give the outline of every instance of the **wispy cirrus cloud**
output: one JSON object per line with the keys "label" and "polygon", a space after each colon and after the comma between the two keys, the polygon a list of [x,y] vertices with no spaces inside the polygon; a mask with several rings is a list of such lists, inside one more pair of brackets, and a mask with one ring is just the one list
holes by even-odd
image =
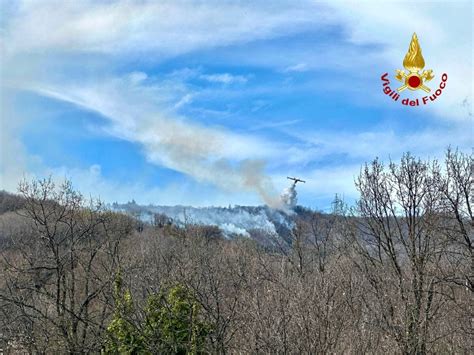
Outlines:
{"label": "wispy cirrus cloud", "polygon": [[[349,160],[361,162],[369,161],[377,156],[384,160],[392,158],[396,159],[407,152],[426,158],[442,159],[448,146],[452,145],[463,148],[469,148],[473,140],[472,132],[463,125],[455,125],[448,127],[425,128],[412,132],[402,132],[392,129],[382,129],[357,132],[343,132],[313,131],[302,132],[293,130],[293,135],[302,142],[308,145],[309,156],[318,157],[325,157],[333,155],[345,156]],[[292,156],[301,162],[306,160],[302,157],[298,157],[298,151]]]}
{"label": "wispy cirrus cloud", "polygon": [[199,78],[215,83],[227,84],[238,83],[242,84],[247,82],[248,80],[249,79],[245,76],[239,75],[234,75],[227,73],[222,73],[218,74],[214,74],[200,75]]}
{"label": "wispy cirrus cloud", "polygon": [[308,10],[319,8],[307,1],[289,6],[283,3],[277,3],[270,7],[263,6],[257,3],[235,4],[227,2],[211,1],[196,3],[185,1],[135,1],[98,2],[89,0],[64,2],[51,0],[39,3],[25,1],[6,5],[8,17],[3,32],[7,53],[18,52],[53,51],[110,53],[124,53],[128,54],[150,52],[165,56],[176,55],[194,50],[271,37],[294,31],[300,28],[317,25],[324,21],[324,17]]}
{"label": "wispy cirrus cloud", "polygon": [[134,75],[123,78],[113,78],[100,84],[63,85],[27,84],[26,88],[44,96],[67,102],[86,110],[96,112],[108,120],[110,124],[104,127],[105,131],[116,137],[138,143],[143,147],[149,161],[186,174],[199,181],[212,183],[227,191],[244,190],[256,192],[267,204],[275,206],[280,202],[271,181],[265,171],[265,160],[280,154],[274,145],[252,136],[232,133],[218,128],[206,127],[190,122],[160,108],[155,98],[160,92],[159,85],[146,86],[137,84]]}
{"label": "wispy cirrus cloud", "polygon": [[287,67],[282,71],[284,72],[303,72],[308,70],[309,68],[307,64],[305,63],[296,63],[298,64],[291,65]]}

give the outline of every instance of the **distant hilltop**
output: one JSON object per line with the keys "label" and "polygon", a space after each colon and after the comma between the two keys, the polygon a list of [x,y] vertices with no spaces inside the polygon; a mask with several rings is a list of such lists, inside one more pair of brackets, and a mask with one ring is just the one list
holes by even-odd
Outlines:
{"label": "distant hilltop", "polygon": [[190,224],[218,226],[226,237],[231,238],[236,236],[251,237],[257,232],[264,233],[268,235],[272,235],[289,236],[294,226],[294,218],[298,212],[298,207],[292,214],[265,206],[200,207],[182,206],[168,206],[140,205],[133,201],[123,204],[114,203],[108,206],[111,210],[129,214],[145,222],[153,223],[158,219],[168,218],[171,223],[178,225]]}

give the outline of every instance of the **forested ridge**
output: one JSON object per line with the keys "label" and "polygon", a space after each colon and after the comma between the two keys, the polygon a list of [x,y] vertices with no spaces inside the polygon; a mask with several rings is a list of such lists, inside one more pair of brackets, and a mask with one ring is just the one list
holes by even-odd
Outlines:
{"label": "forested ridge", "polygon": [[406,153],[399,161],[385,164],[377,159],[362,167],[355,183],[360,195],[355,206],[346,206],[338,199],[331,214],[301,209],[294,216],[294,226],[290,236],[258,235],[265,231],[254,231],[251,237],[225,238],[218,227],[192,224],[176,225],[160,215],[151,224],[128,215],[107,210],[100,201],[86,199],[68,182],[58,185],[50,179],[19,182],[18,194],[0,192],[0,353],[111,353],[115,354],[296,353],[471,353],[473,349],[473,320],[474,265],[473,244],[474,206],[473,155],[448,149],[444,161],[420,160]]}

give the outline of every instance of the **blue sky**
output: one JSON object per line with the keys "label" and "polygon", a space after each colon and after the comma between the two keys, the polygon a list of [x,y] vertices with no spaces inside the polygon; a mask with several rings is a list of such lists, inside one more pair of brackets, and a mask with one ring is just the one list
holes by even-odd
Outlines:
{"label": "blue sky", "polygon": [[[350,201],[357,197],[353,182],[362,164],[376,157],[398,159],[405,150],[423,158],[441,158],[447,145],[470,151],[473,145],[472,98],[472,5],[471,1],[429,2],[334,1],[326,3],[310,1],[245,2],[207,1],[0,1],[1,87],[1,136],[0,187],[14,192],[20,178],[53,176],[57,180],[68,178],[86,195],[99,196],[107,202],[135,200],[139,203],[213,205],[276,203],[280,191],[288,184],[286,175],[296,175],[308,180],[299,187],[299,204],[327,210],[335,193],[342,194]],[[380,75],[389,72],[392,87],[397,88],[393,73],[400,68],[413,32],[418,34],[427,69],[433,69],[435,77],[428,85],[435,89],[443,72],[449,73],[447,87],[436,101],[421,107],[406,107],[391,101],[382,91]],[[404,93],[402,97],[421,98],[422,92]]]}

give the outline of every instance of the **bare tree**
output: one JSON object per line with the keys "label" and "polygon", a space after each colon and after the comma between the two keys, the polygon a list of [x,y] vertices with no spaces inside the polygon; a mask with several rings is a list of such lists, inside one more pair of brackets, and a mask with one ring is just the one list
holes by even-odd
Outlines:
{"label": "bare tree", "polygon": [[72,353],[98,351],[101,346],[101,336],[108,313],[109,304],[108,295],[117,261],[117,249],[120,238],[129,233],[130,223],[102,210],[100,202],[88,202],[66,182],[58,187],[49,179],[30,182],[21,182],[19,190],[25,201],[24,209],[19,212],[28,222],[31,227],[31,233],[13,241],[16,253],[12,254],[7,251],[2,252],[5,283],[0,292],[0,299],[18,312],[24,334],[19,334],[30,351],[65,351]]}
{"label": "bare tree", "polygon": [[360,216],[358,228],[358,249],[364,258],[356,264],[366,277],[374,297],[367,304],[374,316],[375,326],[383,328],[388,336],[393,336],[403,353],[426,353],[430,342],[429,331],[444,302],[440,294],[444,293],[433,272],[445,245],[437,231],[439,217],[438,213],[441,197],[438,187],[440,176],[440,169],[437,162],[423,162],[406,153],[399,164],[391,163],[387,169],[377,160],[363,168],[356,184],[361,196],[358,206]]}
{"label": "bare tree", "polygon": [[474,281],[473,277],[474,265],[474,236],[473,232],[474,222],[474,208],[473,204],[474,196],[474,162],[473,157],[458,151],[454,151],[448,149],[446,155],[445,167],[446,173],[441,181],[440,186],[443,196],[443,208],[441,212],[445,218],[444,224],[440,226],[442,231],[455,246],[454,250],[462,255],[462,259],[466,259],[470,261],[469,267],[465,269],[463,273],[454,276],[458,276],[451,279],[451,281],[459,285],[463,285],[468,288],[471,292],[474,292]]}

